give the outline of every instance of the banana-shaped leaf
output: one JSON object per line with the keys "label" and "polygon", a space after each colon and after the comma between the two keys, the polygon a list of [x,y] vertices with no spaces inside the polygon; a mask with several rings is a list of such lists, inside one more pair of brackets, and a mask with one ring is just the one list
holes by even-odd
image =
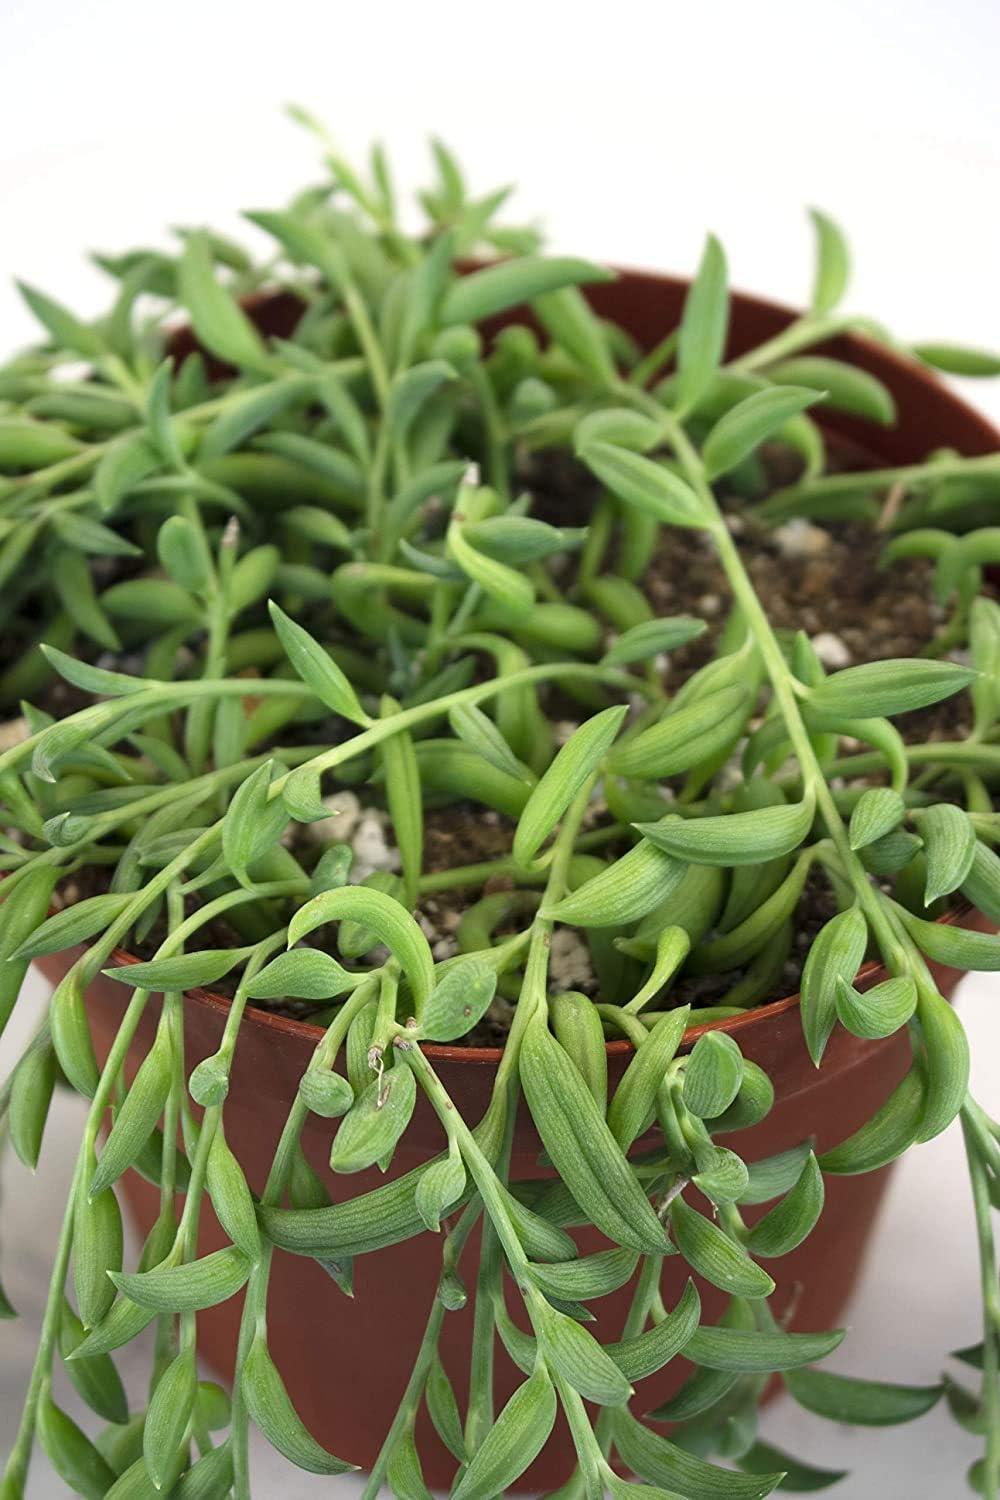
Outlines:
{"label": "banana-shaped leaf", "polygon": [[746,812],[687,819],[671,814],[655,823],[640,823],[635,826],[650,841],[677,858],[691,863],[730,867],[759,864],[791,852],[800,845],[808,833],[813,821],[814,805],[810,797],[799,803],[757,809]]}
{"label": "banana-shaped leaf", "polygon": [[125,1296],[141,1306],[159,1312],[192,1312],[216,1305],[232,1296],[245,1284],[252,1266],[250,1259],[235,1246],[229,1246],[189,1263],[162,1266],[146,1272],[130,1274],[112,1271],[109,1278]]}
{"label": "banana-shaped leaf", "polygon": [[769,1296],[774,1289],[774,1282],[768,1273],[754,1263],[742,1248],[726,1236],[720,1228],[677,1197],[671,1205],[671,1223],[678,1248],[694,1270],[713,1284],[735,1296],[752,1298]]}
{"label": "banana-shaped leaf", "polygon": [[797,1402],[811,1412],[838,1422],[868,1426],[894,1425],[915,1419],[934,1407],[942,1394],[943,1386],[911,1386],[864,1380],[823,1371],[805,1369],[788,1373],[785,1381],[786,1387]]}
{"label": "banana-shaped leaf", "polygon": [[543,1017],[532,1022],[522,1046],[520,1073],[528,1105],[553,1164],[577,1201],[591,1216],[592,1222],[619,1245],[651,1253],[664,1253],[664,1231],[613,1136],[588,1087],[562,1047],[549,1032]]}
{"label": "banana-shaped leaf", "polygon": [[324,1448],[311,1436],[299,1417],[288,1395],[281,1377],[270,1356],[265,1338],[258,1334],[252,1345],[240,1372],[240,1386],[249,1414],[271,1445],[298,1467],[317,1474],[334,1475],[355,1470],[357,1466],[344,1462]]}

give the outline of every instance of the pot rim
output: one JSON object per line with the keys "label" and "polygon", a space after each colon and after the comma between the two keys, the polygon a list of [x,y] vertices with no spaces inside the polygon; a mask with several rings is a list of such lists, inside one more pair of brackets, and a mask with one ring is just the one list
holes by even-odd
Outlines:
{"label": "pot rim", "polygon": [[[800,993],[748,1009],[743,1015],[687,1027],[679,1044],[686,1049],[704,1033],[713,1030],[722,1030],[737,1037],[754,1025],[785,1015],[800,1005]],[[266,1029],[288,1037],[296,1037],[313,1045],[324,1029],[312,1022],[299,1020],[272,1012],[248,1002],[243,1015]],[[449,1063],[465,1063],[483,1067],[498,1067],[505,1049],[498,1047],[468,1047],[426,1042],[422,1049],[430,1058]],[[200,987],[185,990],[185,997],[224,1015],[228,1014],[232,1003],[231,999]],[[888,976],[884,966],[879,960],[872,960],[862,966],[856,977],[857,987],[863,991],[872,988]],[[940,925],[963,925],[976,910],[971,904],[964,903],[936,919]],[[626,1056],[635,1050],[633,1042],[624,1038],[604,1043],[609,1059]],[[111,956],[115,967],[128,967],[144,961],[124,949],[116,948]]]}
{"label": "pot rim", "polygon": [[[849,352],[875,359],[894,368],[908,380],[923,384],[934,398],[950,405],[980,435],[984,451],[1000,448],[1000,432],[991,420],[948,386],[937,373],[904,352],[877,344],[861,333],[841,331],[832,337]],[[738,1036],[750,1028],[774,1020],[794,1010],[800,1003],[799,992],[750,1009],[743,1015],[690,1027],[683,1033],[682,1046],[689,1046],[706,1031],[719,1030]],[[312,1022],[282,1016],[248,1002],[244,1015],[256,1024],[280,1034],[314,1044],[323,1029]],[[428,1056],[439,1061],[497,1068],[505,1050],[500,1047],[469,1047],[429,1043],[423,1047]],[[689,285],[691,278],[637,267],[614,265],[617,279],[678,286]],[[731,296],[742,304],[791,321],[802,314],[798,309],[756,294],[732,289]],[[186,998],[226,1015],[232,1000],[204,988],[187,990]],[[873,986],[887,975],[884,966],[876,959],[864,965],[856,978],[864,990]],[[936,920],[945,925],[962,924],[975,909],[965,903]],[[629,1055],[635,1044],[625,1038],[604,1043],[609,1059]],[[281,294],[280,290],[261,289],[244,302],[251,309]],[[142,961],[123,949],[115,949],[112,958],[117,966],[128,966]]]}

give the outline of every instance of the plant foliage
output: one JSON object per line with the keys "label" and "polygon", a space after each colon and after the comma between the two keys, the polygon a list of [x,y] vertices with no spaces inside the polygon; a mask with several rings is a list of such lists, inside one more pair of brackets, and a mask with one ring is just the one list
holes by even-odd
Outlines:
{"label": "plant foliage", "polygon": [[[485,1500],[516,1484],[564,1412],[579,1461],[565,1494],[752,1498],[837,1480],[757,1439],[757,1400],[773,1371],[810,1413],[877,1424],[916,1419],[944,1388],[887,1385],[815,1369],[843,1335],[786,1329],[770,1305],[775,1269],[820,1218],[826,1174],[873,1170],[962,1118],[983,1264],[985,1319],[969,1425],[985,1436],[978,1492],[996,1498],[1000,1481],[1000,1347],[990,1209],[1000,1200],[1000,1130],[969,1095],[966,1036],[937,988],[932,963],[998,969],[1000,939],[934,920],[950,900],[1000,916],[993,789],[1000,777],[1000,614],[983,581],[1000,547],[990,516],[1000,484],[1000,458],[935,454],[907,468],[827,474],[822,423],[828,407],[891,424],[894,402],[878,380],[814,348],[861,321],[840,313],[850,262],[840,230],[820,213],[813,307],[766,344],[727,359],[727,266],[710,239],[677,329],[651,350],[596,314],[586,292],[611,274],[585,260],[545,257],[534,233],[497,224],[503,193],[476,198],[442,145],[419,234],[404,230],[383,152],[359,173],[325,140],[325,178],[281,210],[249,216],[273,243],[260,262],[208,230],[184,231],[179,249],[98,256],[115,287],[108,314],[90,322],[26,286],[42,340],[0,369],[0,607],[9,649],[0,684],[11,722],[0,760],[0,1027],[36,955],[67,955],[47,1016],[0,1093],[4,1132],[29,1167],[39,1159],[53,1087],[63,1079],[89,1100],[33,1374],[0,1495],[21,1500],[35,1442],[76,1495],[249,1496],[249,1423],[296,1465],[326,1475],[349,1468],[303,1425],[268,1349],[268,1281],[275,1246],[320,1260],[348,1292],[352,1257],[438,1230],[442,1275],[404,1396],[364,1492],[426,1496],[415,1420],[423,1405],[456,1459],[455,1500]],[[757,497],[763,519],[883,516],[886,559],[929,557],[945,623],[923,656],[826,672],[807,639],[776,634],[726,522],[729,496]],[[725,1139],[765,1117],[774,1091],[725,1023],[775,996],[807,881],[830,891],[833,912],[814,941],[802,978],[803,1037],[817,1067],[838,1026],[871,1040],[907,1027],[912,1066],[879,1113],[845,1141],[745,1163]],[[224,1127],[229,1078],[249,1005],[283,1004],[314,1023],[315,1044],[259,1198]],[[656,618],[641,581],[660,539],[685,548],[698,533],[717,553],[729,587],[729,621],[699,668],[675,687],[662,664],[705,632],[697,618]],[[333,1172],[388,1166],[420,1097],[438,1114],[441,1154],[417,1170],[334,1205],[298,1150],[307,1118],[327,1121]],[[512,1022],[484,1116],[465,1120],[437,1075],[435,1044],[460,1042],[501,1001]],[[456,1261],[478,1222],[486,1224],[475,1291],[478,1340],[467,1403],[458,1404],[437,1351],[445,1319],[466,1300]],[[233,1403],[197,1380],[196,1312],[244,1293]],[[451,806],[509,833],[489,860],[432,867],[426,853],[434,819]],[[185,993],[226,980],[231,1000],[220,1049],[193,1068],[185,1050]],[[117,1188],[129,1168],[158,1183],[161,1211],[137,1265],[125,1267]],[[559,1181],[540,1194],[510,1178],[510,1137],[521,1093]],[[96,1061],[84,996],[102,971],[122,982],[122,1020],[108,1058]],[[662,1258],[675,1255],[729,1300],[721,1322],[704,1324],[693,1281],[673,1308],[660,1295]],[[126,1398],[112,1355],[151,1323],[157,1331],[149,1398]],[[892,720],[958,695],[969,729],[905,744]],[[547,514],[529,476],[540,461],[571,465],[582,495],[573,515]],[[683,1353],[695,1371],[663,1409],[629,1411],[634,1385]],[[619,1342],[599,1343],[586,1306],[630,1283],[632,1308]],[[487,1341],[502,1340],[525,1378],[497,1416]],[[587,956],[592,993],[560,983],[551,955],[561,933]],[[914,354],[942,369],[995,374],[997,360],[930,344]],[[763,452],[793,453],[801,477],[759,501]],[[428,931],[426,901],[449,894],[462,918],[447,952]],[[95,1416],[87,1434],[58,1405],[62,1366]],[[732,976],[712,1006],[679,1003],[688,977]],[[610,1097],[605,1041],[621,1036],[635,1055]],[[198,1225],[208,1200],[231,1243],[200,1255]],[[162,997],[151,1046],[125,1074],[152,996]],[[608,1248],[581,1256],[566,1224],[599,1228]],[[505,1271],[526,1320],[508,1314]]]}

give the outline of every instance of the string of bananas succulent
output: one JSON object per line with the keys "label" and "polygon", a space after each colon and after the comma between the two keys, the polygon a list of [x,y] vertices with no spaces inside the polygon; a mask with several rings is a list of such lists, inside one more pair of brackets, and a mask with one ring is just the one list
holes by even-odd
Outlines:
{"label": "string of bananas succulent", "polygon": [[[817,1490],[839,1478],[758,1438],[757,1403],[775,1371],[804,1408],[832,1419],[885,1425],[918,1417],[943,1396],[985,1445],[970,1482],[985,1497],[1000,1494],[1000,1319],[991,1213],[1000,1193],[1000,1128],[968,1093],[968,1042],[930,967],[1000,969],[1000,938],[933,919],[962,899],[999,922],[1000,614],[983,579],[1000,546],[993,526],[1000,460],[939,453],[904,469],[828,473],[821,415],[826,405],[892,424],[892,396],[872,375],[812,350],[837,331],[880,329],[840,311],[849,258],[838,228],[819,213],[812,308],[770,341],[727,363],[728,280],[722,248],[710,239],[675,332],[649,350],[594,314],[581,288],[610,276],[595,264],[540,254],[535,233],[496,226],[504,192],[476,199],[441,146],[419,234],[404,229],[384,154],[360,174],[325,143],[325,179],[280,211],[249,215],[275,246],[261,261],[208,231],[183,231],[180,248],[98,258],[116,284],[110,312],[92,323],[25,286],[45,341],[0,369],[0,610],[10,648],[0,686],[12,718],[0,756],[0,1027],[9,1019],[32,959],[73,950],[39,1028],[0,1092],[3,1129],[22,1162],[35,1166],[57,1079],[89,1100],[23,1417],[0,1495],[21,1500],[36,1441],[75,1495],[248,1498],[250,1424],[302,1469],[334,1475],[353,1466],[317,1443],[297,1413],[268,1350],[268,1286],[274,1248],[320,1259],[349,1290],[352,1259],[432,1230],[441,1234],[441,1272],[418,1358],[364,1493],[426,1498],[414,1422],[424,1405],[456,1462],[455,1500],[486,1500],[515,1485],[565,1413],[578,1463],[561,1496],[755,1500],[777,1489]],[[771,1262],[802,1243],[823,1211],[824,1175],[871,1172],[958,1120],[965,1137],[982,1265],[983,1343],[962,1355],[979,1384],[891,1385],[817,1369],[843,1331],[790,1332],[770,1308]],[[759,494],[764,444],[795,454],[800,477],[755,502],[761,519],[882,523],[885,561],[929,556],[945,622],[922,656],[826,670],[806,633],[775,632],[727,521],[727,496]],[[725,1142],[770,1111],[773,1085],[723,1028],[682,1049],[685,1032],[776,998],[804,889],[818,879],[833,902],[801,975],[801,1026],[817,1067],[836,1026],[870,1040],[907,1029],[911,1067],[874,1119],[817,1159],[808,1141],[776,1158],[745,1163]],[[252,1194],[225,1128],[227,1087],[248,1007],[292,1003],[316,1022],[316,1043],[261,1192]],[[698,534],[714,547],[730,591],[728,619],[707,661],[673,688],[663,663],[706,630],[697,617],[657,618],[642,579],[664,534],[682,549]],[[330,1120],[331,1168],[341,1175],[389,1165],[421,1093],[439,1117],[441,1154],[374,1190],[333,1203],[298,1144],[309,1113]],[[501,1000],[510,1030],[482,1118],[463,1118],[424,1045],[466,1038]],[[455,804],[510,831],[505,849],[487,860],[427,869],[427,819]],[[232,1401],[198,1374],[196,1314],[246,1290]],[[443,1322],[466,1300],[458,1259],[481,1225],[469,1398],[462,1411],[437,1351]],[[232,997],[220,1049],[192,1069],[185,1059],[185,992],[228,978]],[[538,517],[527,463],[556,453],[590,489],[567,526]],[[134,1270],[124,1267],[118,1185],[131,1168],[158,1184],[160,1212]],[[971,700],[967,734],[905,742],[892,718],[958,694]],[[86,989],[103,972],[130,991],[110,1054],[98,1063],[87,1020]],[[694,1280],[673,1307],[660,1294],[663,1257],[676,1255],[731,1300],[721,1323],[704,1323]],[[521,1184],[509,1173],[514,1114],[523,1095],[555,1178]],[[368,860],[329,827],[358,788],[377,811],[384,860]],[[134,1409],[112,1354],[152,1324],[156,1333],[148,1401]],[[665,1408],[635,1416],[632,1386],[682,1353],[695,1371]],[[635,1291],[621,1340],[603,1346],[588,1329],[589,1303],[631,1282]],[[431,946],[422,904],[452,892],[461,916],[447,957]],[[591,994],[553,973],[552,952],[568,930],[591,966]],[[942,369],[997,374],[997,360],[947,345],[911,351]],[[671,992],[686,975],[732,975],[722,999],[682,1005]],[[492,1351],[500,1340],[525,1380],[497,1414]],[[123,1067],[153,997],[162,997],[153,1040],[130,1084]],[[207,1199],[231,1243],[199,1258],[197,1231]],[[86,1434],[57,1402],[66,1375],[95,1415]],[[609,1092],[607,1039],[632,1042],[632,1062]],[[272,292],[290,314],[286,338],[261,332]],[[596,1227],[610,1248],[581,1257],[568,1228]],[[868,956],[888,971],[874,989],[855,982]],[[505,1276],[528,1321],[511,1318]]]}

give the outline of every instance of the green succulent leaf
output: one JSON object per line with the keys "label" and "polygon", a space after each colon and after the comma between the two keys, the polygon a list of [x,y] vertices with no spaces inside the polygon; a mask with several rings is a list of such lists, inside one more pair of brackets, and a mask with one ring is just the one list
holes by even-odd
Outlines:
{"label": "green succulent leaf", "polygon": [[809,797],[801,802],[760,808],[750,811],[688,819],[670,813],[656,823],[637,823],[635,828],[655,845],[678,859],[692,863],[724,866],[756,865],[792,852],[801,844],[812,826],[815,806]]}
{"label": "green succulent leaf", "polygon": [[142,963],[127,964],[104,970],[107,976],[133,988],[161,991],[185,990],[216,982],[247,957],[247,949],[207,949],[197,953],[179,954]]}
{"label": "green succulent leaf", "polygon": [[976,844],[975,831],[966,813],[954,804],[940,803],[914,811],[913,820],[923,841],[927,870],[924,900],[927,906],[960,887],[967,878],[975,856]]}
{"label": "green succulent leaf", "polygon": [[526,1382],[517,1389],[502,1410],[473,1457],[454,1492],[454,1500],[489,1500],[509,1487],[525,1470],[541,1450],[550,1435],[556,1417],[556,1395],[549,1375],[543,1364],[539,1364]]}
{"label": "green succulent leaf", "polygon": [[544,841],[591,776],[596,773],[620,728],[627,711],[625,707],[613,707],[602,711],[581,725],[561,749],[531,793],[519,820],[513,843],[512,856],[522,867],[530,864]]}
{"label": "green succulent leaf", "polygon": [[728,328],[729,310],[726,257],[719,241],[711,234],[707,240],[697,272],[685,301],[677,343],[678,382],[677,393],[681,405],[686,408],[693,406],[705,392],[715,375],[723,356]]}
{"label": "green succulent leaf", "polygon": [[265,1338],[259,1333],[250,1348],[241,1370],[240,1387],[250,1416],[270,1444],[298,1467],[313,1473],[333,1475],[349,1472],[357,1467],[338,1458],[320,1445],[310,1434],[297,1414],[280,1375],[269,1354]]}
{"label": "green succulent leaf", "polygon": [[863,664],[838,671],[810,690],[809,706],[822,714],[862,717],[878,716],[887,717],[925,707],[942,700],[969,686],[976,678],[976,671],[950,662],[916,658],[902,658]]}
{"label": "green succulent leaf", "polygon": [[76,946],[105,930],[125,908],[131,899],[128,894],[108,893],[86,898],[49,916],[17,947],[11,956],[15,960],[28,960]]}
{"label": "green succulent leaf", "polygon": [[896,418],[896,407],[892,394],[884,384],[868,372],[846,362],[813,355],[800,355],[769,367],[767,372],[770,379],[781,385],[807,387],[825,394],[824,404],[886,426],[892,426]]}
{"label": "green succulent leaf", "polygon": [[753,705],[744,686],[733,686],[711,693],[667,714],[656,724],[619,744],[609,758],[609,769],[613,774],[643,780],[665,778],[689,770],[733,745],[741,734]]}
{"label": "green succulent leaf", "polygon": [[743,1075],[743,1060],[737,1043],[722,1031],[708,1031],[697,1040],[685,1069],[683,1085],[684,1106],[693,1114],[702,1118],[713,1118],[719,1116],[732,1104],[740,1089]]}
{"label": "green succulent leaf", "polygon": [[797,1182],[812,1150],[812,1145],[808,1141],[773,1156],[748,1164],[748,1183],[739,1201],[744,1204],[754,1204],[770,1201],[790,1190]]}
{"label": "green succulent leaf", "polygon": [[116,1115],[89,1186],[89,1195],[93,1197],[110,1187],[138,1158],[143,1148],[149,1140],[162,1112],[170,1089],[174,1070],[173,1052],[168,1033],[161,1027],[158,1031],[152,1047],[142,1062]]}
{"label": "green succulent leaf", "polygon": [[868,925],[860,908],[854,906],[830,919],[815,938],[808,954],[801,978],[801,1013],[803,1032],[813,1062],[818,1068],[836,1020],[838,988],[841,981],[849,984],[853,981],[863,961],[868,941]]}
{"label": "green succulent leaf", "polygon": [[601,1405],[616,1406],[627,1400],[631,1393],[631,1386],[619,1367],[592,1334],[573,1318],[551,1306],[547,1301],[540,1297],[531,1301],[531,1312],[541,1351],[553,1370],[584,1397]]}
{"label": "green succulent leaf", "polygon": [[150,1476],[157,1489],[165,1488],[174,1480],[183,1464],[185,1435],[197,1395],[197,1369],[193,1348],[179,1353],[161,1374],[149,1405],[143,1430],[143,1456]]}
{"label": "green succulent leaf", "polygon": [[851,814],[849,829],[850,848],[857,850],[867,847],[895,829],[905,816],[905,804],[898,792],[886,787],[867,788],[858,800]]}
{"label": "green succulent leaf", "polygon": [[463,527],[455,521],[449,528],[447,539],[448,554],[461,571],[503,610],[513,612],[515,616],[530,610],[534,600],[534,589],[530,578],[471,544],[467,539]]}
{"label": "green succulent leaf", "polygon": [[8,1113],[10,1141],[20,1161],[32,1171],[36,1169],[56,1078],[57,1066],[55,1052],[51,1045],[31,1047],[23,1056],[12,1074]]}
{"label": "green succulent leaf", "polygon": [[252,323],[229,293],[216,279],[210,246],[203,234],[190,234],[179,264],[179,292],[200,342],[220,358],[240,367],[268,371],[271,363],[264,344]]}
{"label": "green succulent leaf", "polygon": [[573,1196],[598,1228],[618,1245],[649,1253],[664,1253],[665,1238],[663,1229],[626,1161],[588,1087],[563,1048],[549,1032],[543,1018],[538,1018],[530,1027],[522,1045],[520,1072],[525,1096],[547,1152]]}
{"label": "green succulent leaf", "polygon": [[289,997],[317,1000],[333,999],[353,988],[359,979],[330,955],[316,949],[300,948],[281,954],[264,966],[247,982],[245,989],[248,997],[258,999],[277,999]]}
{"label": "green succulent leaf", "polygon": [[750,1373],[795,1369],[825,1358],[843,1342],[845,1330],[817,1333],[789,1333],[779,1330],[760,1331],[721,1326],[698,1328],[685,1347],[685,1357],[694,1363],[713,1369]]}
{"label": "green succulent leaf", "polygon": [[401,903],[382,891],[370,887],[346,886],[324,892],[312,898],[296,912],[288,928],[288,942],[290,947],[327,922],[360,922],[393,952],[409,982],[419,1016],[434,987],[434,963],[427,940],[419,926]]}
{"label": "green succulent leaf", "polygon": [[894,909],[902,923],[923,953],[934,962],[962,970],[973,970],[991,972],[1000,970],[1000,937],[966,928],[952,922],[931,922],[919,917],[897,904]]}
{"label": "green succulent leaf", "polygon": [[684,1349],[697,1328],[701,1310],[700,1299],[694,1282],[688,1279],[683,1293],[674,1308],[654,1326],[638,1336],[609,1344],[606,1349],[630,1382],[640,1380],[660,1369]]}
{"label": "green succulent leaf", "polygon": [[115,1474],[98,1450],[71,1418],[54,1403],[50,1395],[46,1392],[39,1402],[37,1412],[37,1429],[39,1442],[53,1468],[73,1494],[83,1496],[87,1500],[102,1500],[115,1482]]}
{"label": "green succulent leaf", "polygon": [[786,422],[817,402],[820,397],[814,389],[795,387],[771,387],[752,394],[725,413],[710,431],[703,446],[703,459],[708,479],[714,479],[734,469],[758,447],[781,429]]}
{"label": "green succulent leaf", "polygon": [[287,656],[298,675],[327,707],[358,725],[365,725],[370,722],[346,676],[330,655],[304,628],[289,617],[276,602],[270,601],[269,610],[276,631]]}
{"label": "green succulent leaf", "polygon": [[897,1159],[917,1140],[924,1116],[927,1090],[925,1077],[919,1067],[912,1067],[876,1114],[843,1142],[819,1156],[818,1165],[823,1172],[841,1175],[853,1175],[875,1170]]}
{"label": "green succulent leaf", "polygon": [[461,1419],[455,1394],[450,1381],[439,1358],[435,1357],[432,1362],[425,1389],[425,1400],[430,1417],[441,1440],[457,1460],[464,1464],[468,1459]]}
{"label": "green succulent leaf", "polygon": [[496,768],[520,780],[529,781],[533,779],[530,772],[515,755],[495,723],[474,704],[461,704],[449,710],[449,723],[456,736]]}
{"label": "green succulent leaf", "polygon": [[626,1465],[643,1478],[672,1492],[683,1494],[691,1500],[762,1500],[776,1489],[782,1477],[781,1471],[757,1475],[740,1475],[707,1462],[646,1427],[627,1411],[615,1414],[614,1427],[616,1446]]}
{"label": "green succulent leaf", "polygon": [[736,1459],[738,1466],[748,1473],[766,1473],[778,1470],[785,1472],[780,1489],[797,1493],[813,1493],[834,1486],[850,1472],[823,1469],[794,1458],[770,1444],[758,1441],[745,1453]]}
{"label": "green succulent leaf", "polygon": [[659,1019],[638,1048],[614,1094],[607,1116],[608,1126],[622,1150],[626,1151],[648,1127],[654,1116],[657,1093],[682,1040],[688,1023],[690,1007],[686,1005],[670,1011]]}
{"label": "green succulent leaf", "polygon": [[462,1196],[466,1187],[466,1171],[460,1155],[455,1149],[450,1149],[447,1155],[433,1162],[421,1178],[415,1193],[416,1207],[428,1229],[434,1232],[439,1231],[441,1218],[453,1207]]}
{"label": "green succulent leaf", "polygon": [[819,314],[828,313],[841,301],[846,291],[850,275],[850,257],[847,242],[840,227],[827,215],[816,208],[809,210],[816,236],[816,267],[811,300],[812,311]]}
{"label": "green succulent leaf", "polygon": [[842,977],[838,978],[836,996],[837,1015],[844,1027],[854,1035],[867,1039],[877,1039],[891,1035],[908,1022],[915,1010],[917,1001],[916,985],[910,976],[893,977],[860,992]]}
{"label": "green succulent leaf", "polygon": [[989,377],[1000,374],[1000,356],[990,352],[948,343],[921,343],[913,347],[913,353],[921,360],[933,368],[948,374],[969,377]]}
{"label": "green succulent leaf", "polygon": [[175,583],[189,592],[203,593],[211,586],[213,574],[212,563],[203,531],[186,516],[175,514],[164,522],[157,535],[157,551],[160,561]]}
{"label": "green succulent leaf", "polygon": [[535,1264],[530,1267],[533,1281],[548,1296],[567,1301],[585,1301],[607,1295],[622,1286],[633,1276],[638,1260],[637,1252],[629,1249],[613,1249],[554,1265]]}
{"label": "green succulent leaf", "polygon": [[245,1284],[251,1269],[251,1260],[236,1246],[228,1246],[189,1263],[160,1266],[145,1272],[133,1273],[109,1272],[111,1281],[126,1297],[140,1306],[158,1312],[192,1312],[216,1305],[234,1295]]}
{"label": "green succulent leaf", "polygon": [[652,417],[626,407],[608,407],[589,413],[577,424],[574,435],[574,447],[580,453],[592,442],[604,442],[638,452],[646,452],[660,444],[664,438],[663,426]]}
{"label": "green succulent leaf", "polygon": [[704,621],[688,617],[671,618],[644,621],[624,631],[614,642],[602,659],[605,665],[621,666],[649,660],[686,644],[704,634],[707,627]]}
{"label": "green succulent leaf", "polygon": [[121,1426],[129,1421],[128,1401],[121,1378],[111,1358],[104,1354],[75,1359],[70,1356],[83,1344],[87,1332],[68,1302],[64,1301],[59,1322],[59,1350],[66,1371],[75,1389],[88,1408],[109,1423]]}
{"label": "green succulent leaf", "polygon": [[735,1296],[753,1298],[769,1296],[775,1287],[772,1278],[752,1260],[743,1248],[727,1237],[721,1229],[678,1196],[670,1206],[670,1220],[677,1247],[694,1270],[708,1281]]}
{"label": "green succulent leaf", "polygon": [[702,528],[709,524],[709,516],[701,500],[691,486],[663,464],[604,441],[591,441],[580,453],[581,459],[613,494],[641,512],[671,526]]}
{"label": "green succulent leaf", "polygon": [[797,1180],[780,1202],[753,1226],[747,1238],[747,1247],[752,1254],[765,1258],[787,1255],[806,1239],[818,1221],[823,1209],[825,1197],[823,1178],[814,1155],[810,1152]]}
{"label": "green succulent leaf", "polygon": [[446,293],[441,309],[441,321],[447,325],[475,323],[530,301],[541,295],[564,287],[613,280],[612,273],[587,261],[563,257],[524,256],[476,271],[457,280]]}
{"label": "green succulent leaf", "polygon": [[943,1386],[911,1386],[865,1380],[818,1370],[806,1369],[789,1372],[784,1383],[792,1397],[807,1410],[834,1421],[866,1426],[894,1425],[915,1419],[930,1410],[939,1401]]}
{"label": "green succulent leaf", "polygon": [[447,970],[432,990],[421,1018],[419,1028],[415,1035],[437,1042],[451,1042],[472,1030],[483,1017],[494,997],[498,977],[494,969],[480,959],[472,957],[458,961]]}
{"label": "green succulent leaf", "polygon": [[390,1154],[408,1125],[416,1099],[416,1085],[413,1073],[403,1062],[397,1062],[380,1077],[375,1077],[355,1101],[341,1122],[334,1140],[330,1161],[332,1169],[341,1173],[352,1173],[364,1170]]}
{"label": "green succulent leaf", "polygon": [[1000,858],[982,842],[977,841],[972,863],[961,888],[962,894],[985,915],[995,922],[1000,922]]}
{"label": "green succulent leaf", "polygon": [[641,918],[666,899],[682,880],[687,866],[643,838],[634,848],[543,913],[552,920],[582,927],[620,927]]}

